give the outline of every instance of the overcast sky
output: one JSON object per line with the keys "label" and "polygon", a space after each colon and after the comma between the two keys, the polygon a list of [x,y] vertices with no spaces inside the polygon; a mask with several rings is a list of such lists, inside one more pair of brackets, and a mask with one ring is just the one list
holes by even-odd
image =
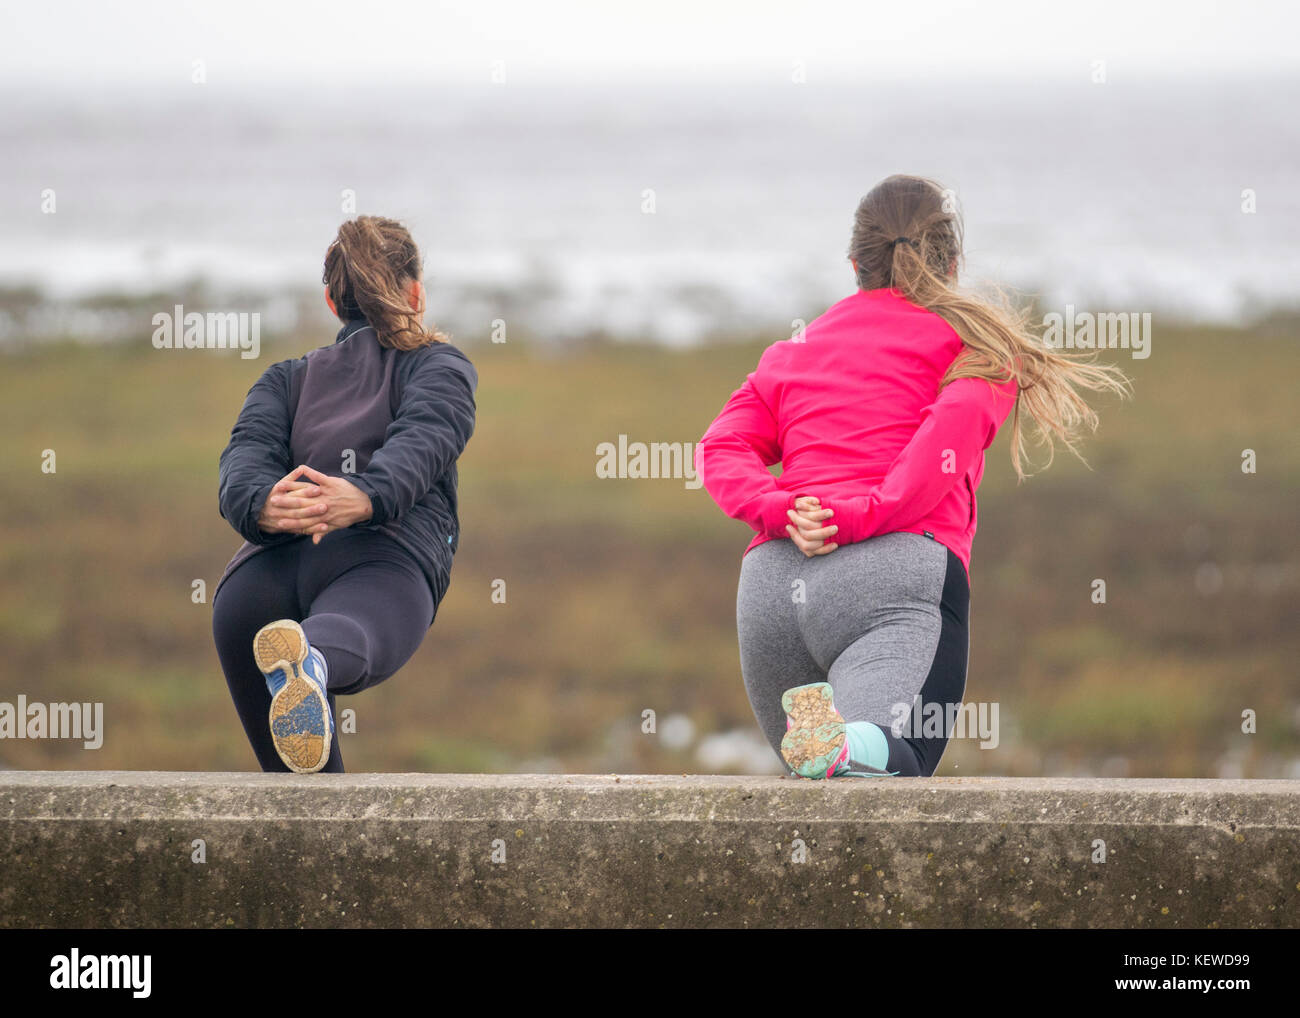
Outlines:
{"label": "overcast sky", "polygon": [[161,80],[189,74],[193,60],[203,60],[210,80],[320,79],[343,66],[360,75],[483,80],[493,61],[504,61],[508,81],[654,74],[673,70],[788,77],[795,60],[804,62],[809,80],[850,75],[1074,75],[1087,72],[1092,60],[1105,59],[1111,77],[1297,70],[1300,6],[1289,2],[1186,0],[1161,3],[1124,0],[954,2],[950,0],[656,0],[639,4],[611,0],[470,0],[447,2],[208,0],[48,0],[5,5],[0,24],[5,50],[0,80],[76,84]]}

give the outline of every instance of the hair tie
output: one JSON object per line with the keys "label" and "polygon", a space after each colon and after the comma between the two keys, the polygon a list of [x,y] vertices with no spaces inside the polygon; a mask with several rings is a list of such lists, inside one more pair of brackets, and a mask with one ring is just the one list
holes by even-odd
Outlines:
{"label": "hair tie", "polygon": [[915,241],[905,236],[899,236],[893,240],[892,245],[895,246],[900,243],[907,243],[915,249],[919,251],[919,244]]}

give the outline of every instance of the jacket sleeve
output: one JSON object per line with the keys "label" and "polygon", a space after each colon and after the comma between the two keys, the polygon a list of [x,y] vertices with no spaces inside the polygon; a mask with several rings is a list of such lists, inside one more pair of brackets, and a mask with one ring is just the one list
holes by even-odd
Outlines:
{"label": "jacket sleeve", "polygon": [[288,374],[292,361],[282,361],[270,365],[249,391],[219,462],[219,504],[221,515],[249,542],[261,545],[284,543],[301,535],[265,533],[258,528],[257,519],[272,487],[291,470],[289,443],[291,422],[288,407]]}
{"label": "jacket sleeve", "polygon": [[756,388],[753,373],[732,396],[697,444],[694,457],[697,476],[716,503],[727,515],[745,522],[754,530],[771,538],[786,538],[787,510],[793,508],[794,495],[783,489],[766,467],[782,461],[777,422]]}
{"label": "jacket sleeve", "polygon": [[381,445],[370,458],[365,470],[348,478],[371,498],[373,514],[365,526],[378,526],[401,517],[427,493],[460,456],[475,428],[477,373],[469,359],[454,347],[439,343],[418,352],[403,388],[400,403]]}
{"label": "jacket sleeve", "polygon": [[1015,401],[1016,385],[1014,379],[996,385],[980,378],[961,378],[946,385],[934,403],[923,410],[917,431],[891,465],[881,483],[866,495],[840,499],[822,499],[822,505],[835,511],[827,523],[838,525],[840,531],[831,539],[840,545],[911,527],[924,518],[964,478],[978,456],[989,447]]}

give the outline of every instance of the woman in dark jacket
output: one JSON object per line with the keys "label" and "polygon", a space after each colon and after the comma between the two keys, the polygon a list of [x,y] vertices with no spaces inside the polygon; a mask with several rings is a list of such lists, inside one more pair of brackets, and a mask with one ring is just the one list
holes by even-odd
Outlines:
{"label": "woman in dark jacket", "polygon": [[220,461],[220,513],[245,539],[218,583],[213,602],[214,642],[237,710],[262,770],[344,771],[334,731],[335,694],[354,694],[390,677],[415,654],[447,589],[459,535],[456,462],[474,430],[477,372],[464,354],[422,324],[424,301],[419,253],[407,230],[393,220],[363,216],[343,224],[325,259],[326,302],[344,324],[333,344],[270,366],[250,390]]}

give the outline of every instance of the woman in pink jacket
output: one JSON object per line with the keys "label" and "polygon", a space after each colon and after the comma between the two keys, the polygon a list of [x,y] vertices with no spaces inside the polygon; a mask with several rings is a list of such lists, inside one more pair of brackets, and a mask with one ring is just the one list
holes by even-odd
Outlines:
{"label": "woman in pink jacket", "polygon": [[803,777],[934,774],[964,695],[968,660],[969,563],[985,452],[1013,408],[1012,463],[1023,480],[1020,411],[1032,418],[1050,452],[1055,437],[1075,452],[1073,439],[1082,428],[1095,430],[1098,419],[1076,390],[1128,392],[1128,381],[1118,369],[1047,347],[1027,329],[1024,316],[955,289],[963,231],[947,193],[932,180],[895,175],[878,184],[858,205],[849,253],[859,289],[809,324],[801,335],[771,345],[697,445],[696,466],[704,486],[726,514],[747,522],[756,532],[741,563],[737,613],[742,674],[758,724],[792,770]]}

